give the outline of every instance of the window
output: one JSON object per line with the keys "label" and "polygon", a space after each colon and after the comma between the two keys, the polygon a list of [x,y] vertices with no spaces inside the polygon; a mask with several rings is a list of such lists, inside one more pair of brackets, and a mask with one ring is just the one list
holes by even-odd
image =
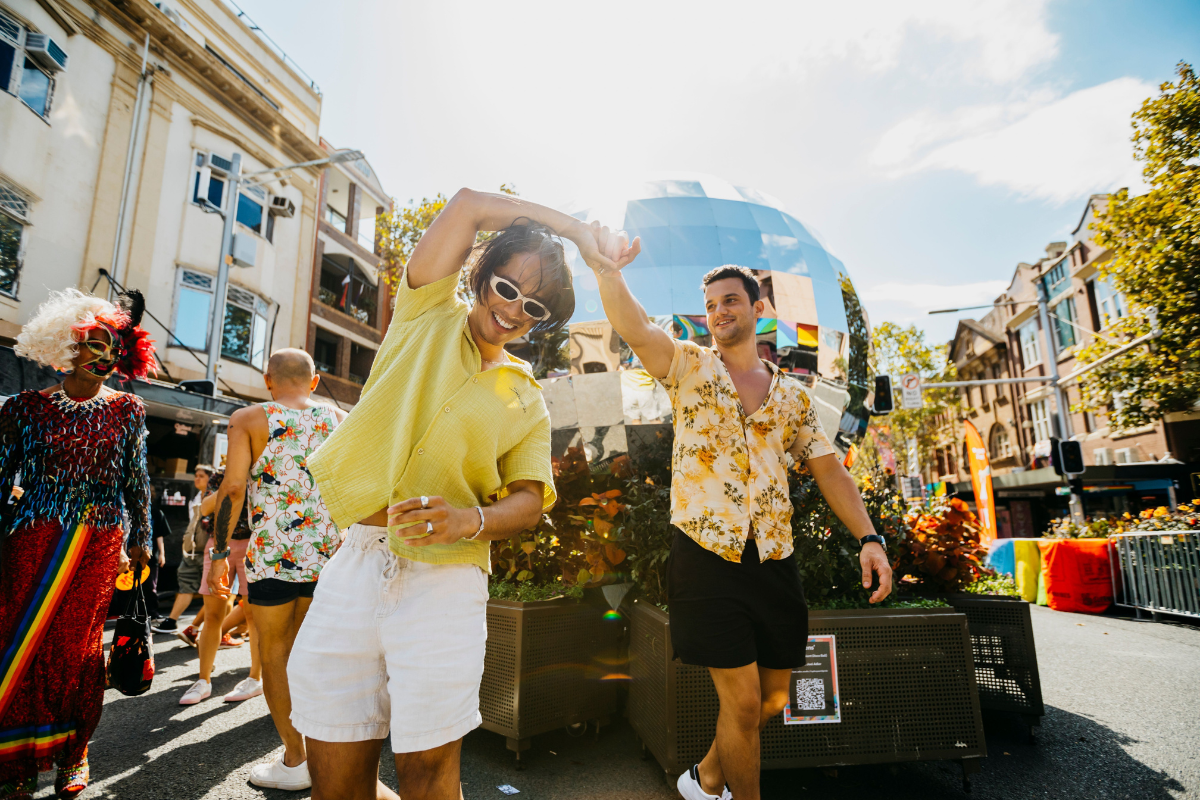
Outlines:
{"label": "window", "polygon": [[1050,309],[1056,346],[1060,352],[1076,343],[1076,327],[1072,324],[1076,319],[1074,298],[1067,298]]}
{"label": "window", "polygon": [[200,197],[200,176],[199,167],[203,166],[204,154],[196,154],[197,167],[193,182],[192,203],[201,204],[202,199],[207,199],[210,203],[218,208],[222,207],[225,187],[225,178],[213,170],[211,175],[207,193],[204,198]]}
{"label": "window", "polygon": [[1096,300],[1100,313],[1101,328],[1107,328],[1129,314],[1123,293],[1115,290],[1108,278],[1098,278],[1093,281]]}
{"label": "window", "polygon": [[16,96],[41,117],[46,118],[50,113],[55,81],[53,77],[26,55],[25,46],[30,31],[0,10],[0,88]]}
{"label": "window", "polygon": [[1068,258],[1065,257],[1057,263],[1042,277],[1042,281],[1047,293],[1047,297],[1053,298],[1059,293],[1068,287],[1069,281]]}
{"label": "window", "polygon": [[245,193],[241,193],[237,206],[236,220],[240,223],[261,236],[265,234],[264,223],[264,208],[262,203]]}
{"label": "window", "polygon": [[313,358],[318,371],[336,375],[337,371],[338,355],[341,348],[341,338],[318,328],[315,335]]}
{"label": "window", "polygon": [[377,291],[365,278],[361,269],[353,259],[345,258],[350,268],[326,256],[322,262],[320,279],[319,300],[324,304],[349,315],[366,325],[374,327],[376,323]]}
{"label": "window", "polygon": [[29,200],[23,192],[0,178],[0,293],[15,298],[17,293],[23,257],[23,234],[25,226],[28,221]]}
{"label": "window", "polygon": [[1041,441],[1048,440],[1053,436],[1050,418],[1049,403],[1049,399],[1044,399],[1033,403],[1029,406],[1031,418],[1034,426],[1034,437],[1035,441]]}
{"label": "window", "polygon": [[1026,324],[1019,329],[1019,335],[1023,362],[1026,369],[1041,363],[1038,322],[1033,321]]}
{"label": "window", "polygon": [[340,231],[344,231],[346,224],[346,217],[331,206],[326,206],[326,221],[331,225]]}
{"label": "window", "polygon": [[370,348],[362,346],[352,342],[351,347],[349,375],[350,380],[359,384],[364,384],[370,372],[376,352]]}
{"label": "window", "polygon": [[[225,314],[222,339],[222,357],[248,364],[260,370],[264,369],[269,346],[269,303],[250,292],[232,285],[227,285]],[[178,280],[174,333],[183,346],[198,350],[207,350],[215,280],[212,276],[180,269]]]}
{"label": "window", "polygon": [[989,446],[990,458],[993,460],[1000,460],[1012,456],[1012,446],[1006,428],[1001,424],[995,424],[992,429],[989,438]]}

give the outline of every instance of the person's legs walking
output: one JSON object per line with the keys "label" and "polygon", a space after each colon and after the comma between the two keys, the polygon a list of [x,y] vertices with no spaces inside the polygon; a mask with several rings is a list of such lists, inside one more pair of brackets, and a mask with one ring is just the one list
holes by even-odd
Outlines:
{"label": "person's legs walking", "polygon": [[421,752],[394,754],[400,794],[401,798],[421,798],[425,800],[462,800],[460,777],[461,739]]}
{"label": "person's legs walking", "polygon": [[[701,785],[706,793],[719,796],[726,784],[736,800],[759,800],[759,783],[760,761],[759,734],[762,710],[762,701],[758,667],[752,664],[745,667],[709,670],[717,690],[720,705],[715,739],[709,755],[701,765]],[[715,753],[715,764],[710,758]]]}
{"label": "person's legs walking", "polygon": [[278,733],[285,746],[284,766],[297,767],[307,759],[304,738],[291,723],[291,698],[288,686],[287,666],[294,640],[312,599],[301,597],[289,602],[277,605],[258,605],[253,611],[263,666],[263,685],[265,697]]}
{"label": "person's legs walking", "polygon": [[307,750],[310,773],[313,777],[312,800],[400,800],[400,796],[384,785],[378,778],[379,761],[384,738],[353,742],[329,742],[307,738]]}
{"label": "person's legs walking", "polygon": [[[761,697],[759,725],[760,732],[772,718],[782,712],[789,700],[789,684],[792,670],[786,669],[769,669],[758,666],[759,692]],[[706,793],[719,795],[728,781],[723,771],[717,747],[716,738],[703,760],[699,763],[699,773],[702,787]]]}

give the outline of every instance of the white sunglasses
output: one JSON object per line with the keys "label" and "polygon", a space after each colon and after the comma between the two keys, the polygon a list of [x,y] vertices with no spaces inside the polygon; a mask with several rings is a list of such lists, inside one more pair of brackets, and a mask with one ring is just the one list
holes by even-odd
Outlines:
{"label": "white sunglasses", "polygon": [[522,294],[516,285],[499,275],[493,274],[490,279],[490,289],[507,302],[520,300],[522,309],[528,316],[537,321],[543,321],[551,317],[551,312],[540,302]]}

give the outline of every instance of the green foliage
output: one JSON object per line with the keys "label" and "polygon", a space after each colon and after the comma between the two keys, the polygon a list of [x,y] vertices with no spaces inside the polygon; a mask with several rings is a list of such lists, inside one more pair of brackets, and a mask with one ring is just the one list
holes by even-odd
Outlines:
{"label": "green foliage", "polygon": [[657,441],[635,464],[635,470],[625,481],[623,499],[626,506],[624,523],[621,532],[621,543],[628,553],[629,576],[641,598],[665,609],[666,599],[666,567],[674,535],[670,522],[671,436],[660,433]]}
{"label": "green foliage", "polygon": [[424,198],[418,203],[410,199],[409,206],[401,207],[393,201],[392,208],[377,216],[376,229],[378,252],[381,262],[379,273],[381,279],[393,292],[407,263],[420,239],[448,202],[448,198],[439,192],[433,199]]}
{"label": "green foliage", "polygon": [[988,572],[981,562],[987,551],[980,546],[980,527],[977,519],[964,502],[956,498],[935,498],[928,508],[911,508],[903,521],[907,530],[900,547],[900,556],[893,564],[895,578],[909,586],[940,592],[962,591]]}
{"label": "green foliage", "polygon": [[536,378],[540,380],[547,377],[549,371],[560,371],[569,368],[569,330],[565,327],[556,331],[533,333],[529,335],[530,361]]}
{"label": "green foliage", "polygon": [[[925,333],[914,325],[903,328],[894,323],[884,322],[875,329],[873,339],[873,352],[876,374],[888,374],[898,381],[901,375],[911,372],[920,373],[924,384],[957,380],[957,370],[949,359],[948,345],[932,346],[925,342]],[[905,475],[916,472],[907,462],[907,440],[913,436],[917,439],[920,457],[929,464],[939,440],[940,414],[954,415],[961,403],[958,391],[952,388],[927,390],[923,392],[925,404],[921,409],[902,409],[897,385],[895,409],[888,417],[888,425],[894,444],[898,473]]]}
{"label": "green foliage", "polygon": [[[1100,366],[1081,380],[1081,408],[1106,412],[1113,427],[1124,430],[1144,425],[1170,412],[1190,410],[1200,399],[1200,146],[1200,82],[1191,66],[1179,63],[1177,83],[1162,83],[1160,97],[1147,99],[1133,117],[1134,156],[1145,163],[1143,174],[1151,188],[1146,194],[1132,198],[1124,188],[1110,197],[1095,226],[1097,244],[1112,251],[1112,258],[1101,266],[1101,273],[1124,295],[1131,313],[1106,330],[1110,337],[1124,342],[1150,332],[1146,311],[1155,307],[1162,335],[1148,347],[1135,349]],[[1077,356],[1083,364],[1095,361],[1118,346],[1097,338]]]}
{"label": "green foliage", "polygon": [[560,597],[566,597],[578,600],[583,599],[583,588],[578,586],[565,587],[560,583],[539,583],[527,581],[490,580],[488,585],[489,595],[492,599],[508,600],[524,602],[533,602]]}
{"label": "green foliage", "polygon": [[1020,597],[1015,580],[1012,576],[992,571],[980,575],[974,582],[966,585],[963,590],[968,593],[983,595],[987,595],[1011,597]]}

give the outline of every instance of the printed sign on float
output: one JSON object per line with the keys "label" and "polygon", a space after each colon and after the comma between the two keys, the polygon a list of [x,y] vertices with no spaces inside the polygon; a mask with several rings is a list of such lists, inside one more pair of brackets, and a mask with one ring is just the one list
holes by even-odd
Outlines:
{"label": "printed sign on float", "polygon": [[921,378],[919,373],[906,373],[901,378],[902,409],[919,409],[924,407],[923,398],[921,388]]}
{"label": "printed sign on float", "polygon": [[789,703],[784,710],[784,724],[792,725],[799,724],[841,723],[840,706],[838,694],[835,635],[817,635],[808,637],[805,666],[792,670]]}

